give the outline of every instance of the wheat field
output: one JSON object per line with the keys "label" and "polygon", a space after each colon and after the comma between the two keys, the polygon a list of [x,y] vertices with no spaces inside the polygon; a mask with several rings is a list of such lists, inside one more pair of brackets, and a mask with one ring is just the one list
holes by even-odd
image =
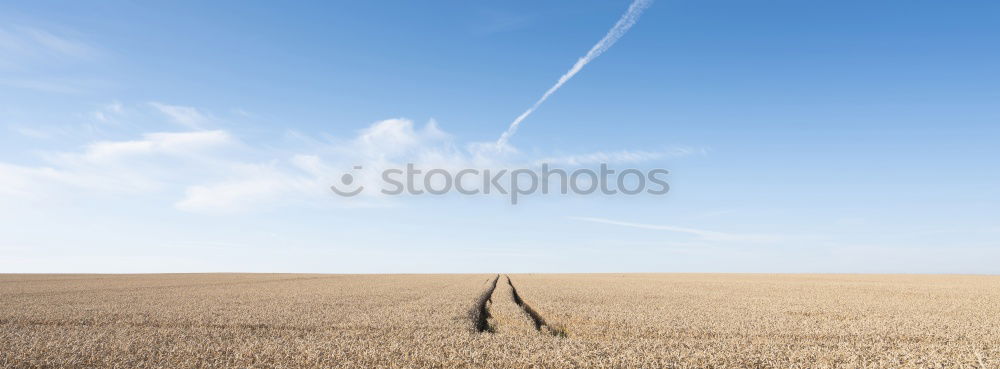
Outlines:
{"label": "wheat field", "polygon": [[385,367],[398,368],[469,367],[804,368],[1000,368],[1000,276],[882,275],[638,274],[325,275],[278,274],[161,274],[153,275],[0,275],[0,368],[114,367],[119,368],[276,368]]}

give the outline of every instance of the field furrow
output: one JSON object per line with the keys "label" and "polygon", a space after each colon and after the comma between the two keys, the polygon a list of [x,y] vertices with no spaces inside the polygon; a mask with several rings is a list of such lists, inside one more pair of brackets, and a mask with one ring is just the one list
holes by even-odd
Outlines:
{"label": "field furrow", "polygon": [[492,297],[500,276],[498,274],[493,278],[491,282],[488,282],[488,286],[479,296],[471,309],[469,314],[473,327],[476,332],[492,332],[493,328],[490,324],[489,320],[491,315],[490,313],[489,306],[492,302]]}
{"label": "field furrow", "polygon": [[539,332],[544,332],[555,336],[564,337],[567,335],[566,330],[564,327],[556,325],[551,325],[543,318],[541,314],[534,309],[527,303],[523,299],[519,294],[516,288],[513,284],[508,274],[506,279],[509,286],[511,295],[514,302],[521,308],[525,315],[529,318],[533,325],[535,330]]}
{"label": "field furrow", "polygon": [[511,286],[505,281],[498,283],[497,289],[494,293],[494,302],[491,307],[491,323],[495,328],[498,335],[509,337],[521,337],[538,334],[530,318],[526,315],[522,309],[515,301]]}

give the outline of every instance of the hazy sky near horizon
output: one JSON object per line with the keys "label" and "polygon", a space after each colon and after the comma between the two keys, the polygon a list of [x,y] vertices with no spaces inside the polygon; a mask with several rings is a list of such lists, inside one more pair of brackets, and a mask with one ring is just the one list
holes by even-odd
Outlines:
{"label": "hazy sky near horizon", "polygon": [[[494,141],[616,23],[630,1],[536,2],[302,2],[291,4],[225,1],[97,2],[8,1],[0,5],[0,272],[847,272],[1000,273],[1000,46],[1000,3],[993,1],[656,1],[614,46],[590,63],[522,123],[507,152],[484,158],[475,148]],[[667,168],[671,191],[665,196],[529,196],[516,206],[497,196],[337,197],[327,188],[353,165],[391,160],[454,167],[477,164],[507,166],[550,161],[575,169],[607,160],[619,168]]]}

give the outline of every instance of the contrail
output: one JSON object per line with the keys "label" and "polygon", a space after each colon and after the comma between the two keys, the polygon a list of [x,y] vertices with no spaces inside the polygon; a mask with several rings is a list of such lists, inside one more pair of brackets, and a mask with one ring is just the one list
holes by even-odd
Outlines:
{"label": "contrail", "polygon": [[588,63],[599,56],[607,50],[637,22],[641,14],[652,2],[652,0],[634,0],[626,12],[608,32],[605,36],[590,49],[586,55],[582,57],[574,64],[570,70],[560,77],[556,84],[549,89],[528,109],[520,115],[512,122],[507,131],[501,135],[496,144],[498,148],[502,148],[517,130],[521,122],[531,114],[550,96],[582,69]]}

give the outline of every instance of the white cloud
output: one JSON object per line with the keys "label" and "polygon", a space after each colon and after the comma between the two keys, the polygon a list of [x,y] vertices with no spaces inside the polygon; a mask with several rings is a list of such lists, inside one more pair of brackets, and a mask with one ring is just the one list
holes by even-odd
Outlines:
{"label": "white cloud", "polygon": [[[187,211],[211,213],[239,211],[260,205],[309,201],[330,203],[331,192],[329,186],[339,183],[341,174],[351,172],[357,186],[369,188],[357,197],[345,198],[335,197],[339,206],[384,206],[391,202],[378,189],[382,187],[381,173],[388,168],[404,168],[409,162],[421,168],[439,168],[453,173],[465,168],[490,169],[508,169],[537,167],[540,163],[512,148],[498,152],[494,143],[473,143],[460,146],[432,120],[420,128],[408,119],[396,118],[376,122],[361,131],[352,139],[313,147],[313,152],[287,152],[285,156],[268,163],[233,173],[222,180],[187,186],[184,197],[175,204],[176,208]],[[599,153],[574,156],[573,165],[593,164],[602,160],[636,162],[665,157],[676,153],[670,152],[655,153],[622,151],[609,154]],[[482,186],[481,181],[467,183],[467,189]],[[312,147],[316,142],[306,138]],[[352,170],[356,165],[363,169]]]}
{"label": "white cloud", "polygon": [[124,108],[123,104],[117,101],[113,101],[113,102],[105,105],[94,111],[92,114],[95,119],[103,123],[113,122],[116,118],[124,113]]}
{"label": "white cloud", "polygon": [[775,235],[751,234],[739,234],[711,231],[667,225],[656,225],[637,223],[618,221],[609,219],[590,217],[569,217],[569,219],[634,228],[682,233],[696,236],[707,241],[726,241],[749,242],[775,242],[783,239],[783,237]]}
{"label": "white cloud", "polygon": [[[535,166],[538,161],[512,148],[502,151],[477,149],[484,147],[497,147],[491,143],[458,144],[433,121],[419,127],[410,120],[398,118],[375,122],[350,139],[340,141],[319,139],[299,134],[292,144],[282,146],[279,141],[258,145],[245,144],[225,130],[199,130],[146,133],[135,139],[93,141],[77,151],[43,153],[45,165],[33,166],[0,163],[0,194],[29,198],[49,198],[56,196],[86,199],[95,191],[113,195],[162,196],[178,210],[203,213],[228,213],[271,207],[328,204],[335,206],[384,206],[392,202],[377,190],[365,191],[363,196],[348,198],[334,196],[328,187],[340,183],[341,175],[360,165],[364,169],[357,174],[356,184],[372,188],[381,188],[381,170],[389,168],[400,168],[411,162],[424,168],[439,168],[454,172],[461,168],[496,169],[525,168]],[[573,156],[573,163],[581,165],[604,159],[633,161],[652,160],[664,155],[629,151],[598,153]],[[194,109],[159,104],[158,108],[173,119],[190,123],[205,117]],[[113,103],[102,109],[110,114],[123,111],[121,104]]]}
{"label": "white cloud", "polygon": [[255,118],[256,116],[255,114],[248,112],[248,111],[241,108],[235,108],[231,110],[231,112],[237,115],[241,116],[245,118]]}
{"label": "white cloud", "polygon": [[191,128],[200,128],[204,123],[208,121],[208,118],[197,109],[192,107],[176,105],[171,105],[158,102],[151,102],[148,104],[163,114],[170,118],[172,122]]}
{"label": "white cloud", "polygon": [[125,156],[160,154],[185,155],[199,150],[235,143],[229,133],[221,130],[211,131],[177,132],[165,132],[144,134],[142,139],[127,141],[106,141],[96,142],[88,145],[82,156],[89,161],[96,162],[110,160]]}
{"label": "white cloud", "polygon": [[51,168],[41,167],[36,168],[13,165],[4,163],[0,163],[0,195],[4,195],[16,197],[22,197],[29,196],[31,192],[38,191],[37,182],[48,180],[59,180],[59,172]]}
{"label": "white cloud", "polygon": [[112,193],[142,193],[158,188],[159,184],[144,174],[129,171],[110,171],[106,168],[94,167],[87,168],[80,167],[42,166],[35,167],[14,165],[0,162],[0,194],[21,200],[46,200],[91,193],[88,191],[100,191]]}
{"label": "white cloud", "polygon": [[428,141],[438,138],[438,131],[432,122],[422,131],[415,131],[411,120],[397,118],[380,121],[361,131],[355,142],[355,146],[365,154],[373,158],[383,158],[404,153],[423,145]]}
{"label": "white cloud", "polygon": [[[144,134],[141,139],[124,141],[100,141],[89,144],[80,152],[69,152],[51,153],[43,156],[49,163],[44,166],[28,166],[0,163],[0,193],[29,198],[44,198],[53,195],[77,193],[80,189],[112,192],[139,193],[153,191],[164,188],[175,178],[184,177],[186,173],[174,173],[175,168],[190,169],[186,164],[177,164],[167,160],[171,158],[203,165],[202,161],[210,149],[232,145],[236,143],[226,131],[197,131],[193,132],[165,132]],[[67,186],[74,191],[65,191]]]}
{"label": "white cloud", "polygon": [[626,150],[607,152],[600,151],[586,154],[549,157],[535,161],[538,165],[545,163],[559,165],[577,166],[604,163],[614,164],[617,163],[635,163],[694,155],[699,154],[705,154],[708,150],[695,148],[680,147],[662,151],[638,151]]}
{"label": "white cloud", "polygon": [[[376,122],[364,129],[360,130],[355,138],[348,141],[321,145],[312,153],[289,152],[285,158],[277,158],[264,164],[243,164],[239,170],[235,170],[224,180],[188,186],[182,199],[175,203],[175,208],[186,211],[204,213],[231,213],[256,207],[273,205],[279,203],[302,203],[311,200],[329,202],[332,195],[328,188],[339,180],[339,176],[359,164],[367,173],[375,173],[385,168],[402,166],[402,162],[439,163],[454,163],[463,161],[460,154],[450,147],[449,136],[438,128],[433,120],[418,130],[408,119],[395,118]],[[381,197],[379,191],[368,191],[363,197],[346,199],[341,197],[339,204],[346,206],[383,206],[372,200]],[[362,176],[359,185],[377,187],[379,178],[373,175]]]}
{"label": "white cloud", "polygon": [[324,187],[310,177],[294,175],[281,170],[272,165],[250,165],[241,168],[241,178],[209,184],[192,185],[186,188],[184,197],[179,201],[175,203],[175,207],[180,210],[199,213],[230,213],[242,211],[256,207],[273,205],[277,202],[299,200],[302,194],[312,191],[319,195]]}

